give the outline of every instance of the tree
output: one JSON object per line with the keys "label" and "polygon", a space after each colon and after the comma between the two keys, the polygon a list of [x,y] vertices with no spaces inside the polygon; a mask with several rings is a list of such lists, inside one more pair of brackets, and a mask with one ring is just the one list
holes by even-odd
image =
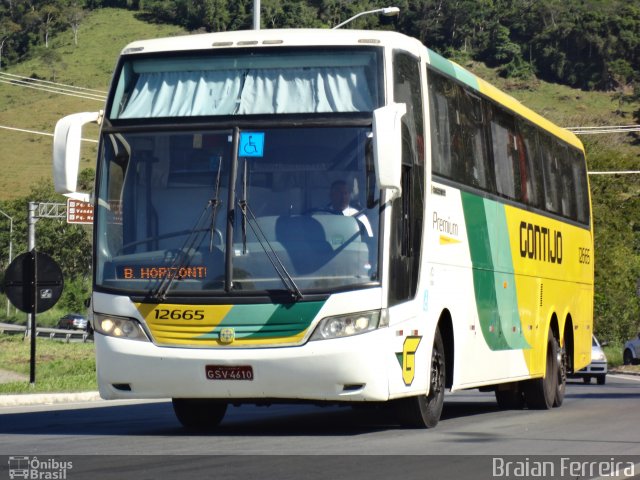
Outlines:
{"label": "tree", "polygon": [[62,15],[65,19],[67,23],[71,28],[73,33],[74,39],[74,45],[78,47],[78,34],[80,23],[84,19],[85,13],[79,3],[75,0],[68,5],[64,8]]}
{"label": "tree", "polygon": [[205,29],[210,32],[226,31],[226,30],[230,20],[230,15],[227,0],[204,0],[200,5],[202,12],[200,18],[203,20]]}
{"label": "tree", "polygon": [[45,44],[45,48],[49,48],[49,37],[51,33],[57,22],[57,19],[59,15],[59,9],[54,5],[46,5],[42,7],[40,13],[41,22],[41,26],[44,36]]}
{"label": "tree", "polygon": [[61,69],[65,67],[61,53],[57,50],[53,49],[49,49],[45,47],[46,48],[41,48],[38,52],[38,57],[46,67],[50,70],[51,74],[51,80],[55,82],[56,80],[57,72]]}
{"label": "tree", "polygon": [[2,57],[5,46],[12,35],[20,31],[20,26],[8,18],[0,18],[0,70],[2,67]]}

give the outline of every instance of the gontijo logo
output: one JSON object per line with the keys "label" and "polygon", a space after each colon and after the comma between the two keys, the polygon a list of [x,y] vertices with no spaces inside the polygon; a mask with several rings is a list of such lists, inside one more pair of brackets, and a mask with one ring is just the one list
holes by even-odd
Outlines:
{"label": "gontijo logo", "polygon": [[560,264],[562,263],[563,255],[563,249],[562,234],[559,230],[555,230],[523,221],[520,222],[520,254],[522,258],[527,257],[530,259]]}

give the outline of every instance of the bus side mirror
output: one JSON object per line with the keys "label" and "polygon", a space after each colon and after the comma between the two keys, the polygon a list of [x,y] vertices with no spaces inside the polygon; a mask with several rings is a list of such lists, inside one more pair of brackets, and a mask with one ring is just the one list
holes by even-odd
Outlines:
{"label": "bus side mirror", "polygon": [[401,118],[406,112],[406,103],[394,103],[377,109],[373,113],[373,152],[376,175],[378,186],[382,189],[391,191],[390,201],[400,196],[402,192],[401,185],[401,174],[402,156]]}
{"label": "bus side mirror", "polygon": [[61,193],[69,197],[81,200],[88,201],[88,194],[81,194],[76,191],[80,157],[82,127],[88,123],[99,123],[103,112],[84,112],[67,116],[58,121],[54,130],[53,153],[53,169],[54,185],[56,192]]}

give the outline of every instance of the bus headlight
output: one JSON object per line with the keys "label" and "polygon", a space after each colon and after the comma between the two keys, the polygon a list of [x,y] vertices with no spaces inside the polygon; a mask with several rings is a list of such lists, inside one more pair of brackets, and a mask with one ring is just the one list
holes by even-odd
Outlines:
{"label": "bus headlight", "polygon": [[120,338],[124,338],[134,340],[145,341],[149,340],[142,327],[138,321],[134,319],[94,313],[94,330],[99,333],[108,336]]}
{"label": "bus headlight", "polygon": [[376,329],[380,326],[384,326],[380,320],[381,314],[380,310],[362,312],[351,314],[323,318],[319,323],[311,337],[310,340],[319,340],[345,337],[359,334]]}

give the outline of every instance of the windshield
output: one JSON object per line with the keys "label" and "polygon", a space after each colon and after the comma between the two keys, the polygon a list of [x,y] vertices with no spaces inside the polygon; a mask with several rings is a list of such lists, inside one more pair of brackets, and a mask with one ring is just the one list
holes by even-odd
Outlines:
{"label": "windshield", "polygon": [[187,293],[220,294],[225,292],[252,293],[276,290],[325,291],[368,284],[377,279],[379,207],[378,194],[370,151],[370,127],[345,126],[335,127],[167,131],[150,133],[105,133],[103,137],[96,214],[96,285],[151,296],[164,289],[168,296]]}

